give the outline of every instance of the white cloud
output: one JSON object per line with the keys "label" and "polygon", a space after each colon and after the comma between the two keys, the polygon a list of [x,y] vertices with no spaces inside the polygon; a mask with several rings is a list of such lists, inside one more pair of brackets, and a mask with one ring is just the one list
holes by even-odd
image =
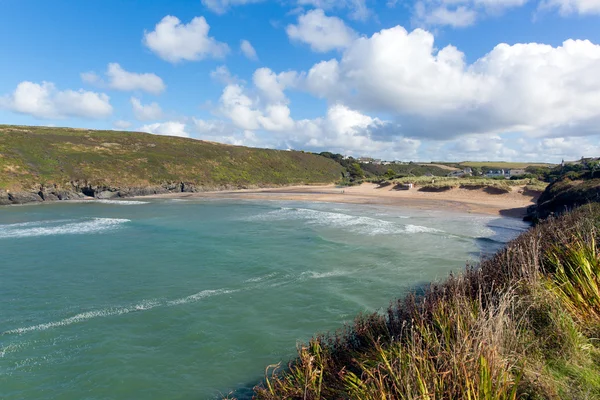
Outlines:
{"label": "white cloud", "polygon": [[164,91],[166,87],[162,79],[155,74],[151,73],[135,73],[126,71],[118,63],[109,63],[106,74],[109,79],[109,87],[116,90],[127,91],[141,90],[153,94],[159,94]]}
{"label": "white cloud", "polygon": [[242,40],[240,43],[240,49],[245,56],[245,57],[253,61],[257,61],[258,57],[256,51],[252,45],[248,40]]}
{"label": "white cloud", "polygon": [[297,25],[291,24],[287,26],[286,31],[291,40],[298,41],[309,44],[312,50],[318,52],[327,52],[336,49],[343,49],[349,46],[358,35],[340,19],[336,17],[329,17],[325,15],[324,11],[320,9],[316,9],[299,16]]}
{"label": "white cloud", "polygon": [[90,72],[85,72],[80,74],[80,76],[83,82],[94,85],[98,85],[102,83],[102,81],[101,77],[94,72],[92,71],[88,71]]}
{"label": "white cloud", "polygon": [[217,14],[223,14],[227,12],[230,7],[249,4],[261,2],[265,0],[202,0],[202,3],[204,6]]}
{"label": "white cloud", "polygon": [[418,2],[415,8],[416,17],[426,25],[445,25],[455,27],[464,27],[472,25],[475,21],[477,16],[477,12],[464,6],[459,6],[452,10],[445,6],[439,6],[430,10],[426,9],[422,2]]}
{"label": "white cloud", "polygon": [[237,76],[231,74],[228,68],[224,65],[218,67],[214,70],[210,72],[210,77],[217,82],[227,85],[230,84],[244,83],[244,81]]}
{"label": "white cloud", "polygon": [[186,129],[186,124],[181,122],[175,121],[168,121],[166,122],[149,124],[138,128],[139,131],[144,132],[161,135],[171,136],[186,137],[190,136]]}
{"label": "white cloud", "polygon": [[127,129],[131,127],[132,125],[132,123],[128,121],[122,120],[118,120],[113,122],[113,126],[119,129]]}
{"label": "white cloud", "polygon": [[467,134],[483,133],[522,132],[539,135],[560,135],[560,131],[577,126],[583,134],[599,134],[600,127],[591,124],[600,119],[600,46],[587,41],[568,40],[558,47],[533,43],[512,45],[500,44],[483,57],[470,65],[466,64],[464,54],[451,45],[437,51],[432,33],[419,29],[409,33],[400,26],[375,33],[371,38],[358,38],[344,53],[341,59],[316,64],[307,75],[305,87],[316,95],[327,98],[331,102],[341,102],[357,109],[391,113],[400,122],[404,136],[446,138]]}
{"label": "white cloud", "polygon": [[134,114],[137,120],[143,121],[152,120],[156,120],[162,118],[162,110],[160,106],[155,102],[145,105],[143,105],[139,99],[135,97],[131,97],[130,102],[132,106]]}
{"label": "white cloud", "polygon": [[486,16],[494,16],[502,14],[507,9],[523,6],[528,0],[420,0],[415,3],[413,13],[413,22],[421,26],[451,26],[457,28],[461,28],[472,25],[479,19]]}
{"label": "white cloud", "polygon": [[289,101],[284,92],[286,88],[297,84],[298,74],[294,72],[276,74],[266,68],[260,68],[254,74],[255,95],[240,84],[233,84],[226,86],[220,99],[219,114],[227,120],[195,120],[195,130],[205,139],[224,141],[228,143],[285,148],[299,148],[321,150],[327,149],[357,155],[373,152],[389,154],[416,154],[421,141],[402,137],[396,124],[371,117],[341,104],[335,104],[329,107],[325,117],[312,119],[294,120],[288,105]]}
{"label": "white cloud", "polygon": [[100,87],[123,91],[131,91],[140,90],[157,95],[163,92],[166,88],[166,86],[160,77],[153,73],[137,73],[126,71],[117,63],[109,63],[107,68],[106,75],[108,82],[107,84],[99,75],[92,71],[81,73],[80,76],[83,82]]}
{"label": "white cloud", "polygon": [[271,70],[267,68],[258,68],[253,75],[253,83],[267,102],[274,103],[286,103],[287,101],[284,92],[285,89],[296,86],[299,78],[297,72],[293,71],[283,72],[279,74],[276,74]]}
{"label": "white cloud", "polygon": [[100,118],[105,118],[112,114],[113,109],[106,94],[81,90],[77,91],[71,90],[58,91],[54,84],[49,82],[43,82],[39,84],[27,81],[20,82],[13,93],[0,99],[0,106],[19,113],[28,114],[38,118],[59,119],[69,117]]}
{"label": "white cloud", "polygon": [[315,8],[327,10],[340,9],[348,8],[350,12],[348,16],[352,19],[357,20],[366,20],[371,14],[371,12],[366,5],[366,0],[298,0],[297,3],[300,6],[311,6]]}
{"label": "white cloud", "polygon": [[554,8],[558,9],[561,15],[579,14],[580,15],[594,15],[592,14],[600,15],[600,0],[545,0],[540,3],[540,9],[550,9]]}
{"label": "white cloud", "polygon": [[208,35],[210,27],[204,17],[195,17],[189,24],[184,24],[176,17],[168,15],[164,17],[155,27],[154,31],[144,33],[143,44],[161,58],[172,63],[176,63],[185,60],[192,61],[201,60],[208,57],[219,58],[223,58],[229,51],[227,44],[218,41]]}

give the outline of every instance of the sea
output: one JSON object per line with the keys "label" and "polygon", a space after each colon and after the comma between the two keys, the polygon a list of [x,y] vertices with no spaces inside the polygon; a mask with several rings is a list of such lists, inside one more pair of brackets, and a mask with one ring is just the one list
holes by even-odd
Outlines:
{"label": "sea", "polygon": [[79,400],[90,399],[217,399],[226,396],[249,398],[253,386],[261,382],[267,366],[281,363],[282,368],[296,355],[296,346],[319,333],[332,333],[351,323],[359,313],[383,312],[392,301],[462,270],[466,264],[492,254],[529,227],[518,219],[438,210],[312,202],[205,199],[157,199],[61,202],[0,208],[0,398],[4,400],[43,399]]}

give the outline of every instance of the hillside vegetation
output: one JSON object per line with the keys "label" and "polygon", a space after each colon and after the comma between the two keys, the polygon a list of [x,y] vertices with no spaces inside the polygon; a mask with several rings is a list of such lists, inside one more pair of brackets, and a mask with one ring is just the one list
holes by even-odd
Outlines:
{"label": "hillside vegetation", "polygon": [[600,399],[600,256],[598,245],[600,237],[600,204],[591,204],[557,218],[552,218],[538,225],[508,244],[504,250],[440,284],[433,284],[421,295],[411,295],[392,304],[385,312],[361,316],[350,326],[334,335],[319,336],[298,347],[298,357],[286,366],[276,365],[268,368],[265,381],[255,388],[255,399],[479,399]]}
{"label": "hillside vegetation", "polygon": [[566,164],[552,169],[547,172],[545,178],[547,181],[551,182],[539,198],[536,206],[530,216],[533,220],[546,218],[548,215],[561,213],[576,206],[592,202],[600,202],[600,160],[596,159],[587,159],[577,163]]}
{"label": "hillside vegetation", "polygon": [[232,146],[190,139],[131,132],[99,131],[64,128],[0,126],[0,189],[12,191],[37,191],[41,187],[55,187],[77,191],[84,187],[107,189],[134,187],[158,186],[179,188],[181,182],[196,190],[228,187],[235,188],[297,184],[328,183],[341,179],[343,168],[337,163],[324,157],[295,151],[283,151]]}

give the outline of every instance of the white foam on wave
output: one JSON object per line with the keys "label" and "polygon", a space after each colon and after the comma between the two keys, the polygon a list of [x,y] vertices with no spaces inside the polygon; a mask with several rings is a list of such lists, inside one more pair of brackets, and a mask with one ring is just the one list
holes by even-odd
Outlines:
{"label": "white foam on wave", "polygon": [[240,291],[239,289],[219,289],[215,290],[205,290],[189,296],[182,298],[166,302],[166,305],[171,306],[186,304],[199,301],[199,300],[217,295],[234,293]]}
{"label": "white foam on wave", "polygon": [[301,278],[316,279],[321,279],[325,278],[345,276],[350,274],[350,272],[349,271],[339,270],[335,270],[331,271],[325,272],[307,271],[301,274]]}
{"label": "white foam on wave", "polygon": [[97,200],[93,202],[96,203],[107,204],[120,205],[138,205],[149,204],[149,202],[145,201],[122,200],[110,200],[107,199],[103,200]]}
{"label": "white foam on wave", "polygon": [[440,233],[444,231],[442,231],[438,229],[422,226],[409,224],[405,226],[405,231],[408,233]]}
{"label": "white foam on wave", "polygon": [[151,310],[158,307],[168,307],[192,303],[213,296],[232,293],[240,291],[240,289],[219,289],[215,290],[204,290],[195,294],[181,298],[167,301],[163,300],[142,300],[141,302],[125,307],[113,307],[97,310],[86,311],[64,319],[31,326],[12,329],[4,332],[0,335],[12,335],[17,334],[19,335],[35,331],[44,331],[49,329],[61,327],[84,322],[93,319],[98,318],[118,316],[135,312],[141,312]]}
{"label": "white foam on wave", "polygon": [[253,216],[246,219],[252,221],[303,220],[312,225],[331,227],[344,229],[355,233],[373,236],[378,235],[384,235],[443,232],[437,229],[414,225],[404,225],[389,221],[365,216],[356,216],[348,214],[300,208],[288,208],[284,207],[267,213]]}
{"label": "white foam on wave", "polygon": [[261,282],[268,279],[275,277],[278,274],[276,273],[270,273],[270,274],[258,277],[256,277],[250,278],[244,281],[246,283],[256,283]]}
{"label": "white foam on wave", "polygon": [[107,218],[91,218],[93,219],[77,220],[42,221],[5,225],[0,225],[0,239],[59,235],[100,233],[115,229],[127,222],[131,221],[127,219]]}

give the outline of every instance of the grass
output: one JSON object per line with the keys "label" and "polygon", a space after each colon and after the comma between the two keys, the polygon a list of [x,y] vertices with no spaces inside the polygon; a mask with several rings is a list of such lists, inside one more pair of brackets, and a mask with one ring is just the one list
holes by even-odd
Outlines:
{"label": "grass", "polygon": [[554,164],[544,163],[538,163],[516,162],[500,162],[496,161],[492,162],[489,161],[485,162],[481,162],[467,161],[465,162],[460,162],[459,165],[465,167],[477,168],[486,167],[492,169],[524,169],[531,166],[536,167],[552,167]]}
{"label": "grass", "polygon": [[490,190],[496,193],[506,193],[511,192],[513,187],[522,186],[527,190],[542,192],[548,184],[534,179],[520,179],[516,180],[498,179],[493,179],[477,177],[452,178],[450,177],[408,177],[404,178],[395,179],[391,182],[396,185],[411,183],[419,190],[424,191],[440,191],[449,190],[457,188],[468,189],[479,189]]}
{"label": "grass", "polygon": [[598,337],[600,333],[598,231],[600,227],[600,205],[593,204],[539,224],[510,243],[504,250],[442,283],[434,284],[422,295],[410,295],[393,303],[385,312],[361,316],[351,325],[333,335],[321,335],[298,347],[298,357],[285,368],[269,367],[263,383],[255,387],[255,399],[558,399],[600,399],[600,353]]}
{"label": "grass", "polygon": [[206,188],[268,186],[309,183],[327,183],[339,180],[344,170],[338,163],[321,156],[295,151],[283,151],[232,146],[190,139],[129,132],[83,130],[66,128],[30,127],[0,125],[0,189],[19,190],[39,190],[40,185],[55,185],[64,188],[87,184],[112,187],[160,185],[165,183],[182,182]]}

